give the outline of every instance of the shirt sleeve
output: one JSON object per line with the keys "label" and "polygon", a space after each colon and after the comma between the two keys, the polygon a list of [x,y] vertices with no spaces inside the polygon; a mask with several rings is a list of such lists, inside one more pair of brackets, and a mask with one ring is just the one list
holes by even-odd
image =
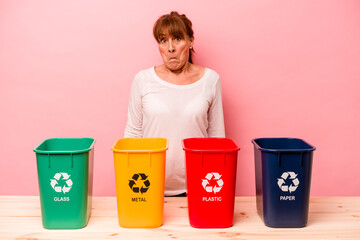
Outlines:
{"label": "shirt sleeve", "polygon": [[142,75],[143,74],[139,73],[134,77],[131,88],[128,106],[127,121],[124,133],[124,137],[142,137],[143,135],[143,128],[142,130],[143,122],[142,101],[141,82]]}
{"label": "shirt sleeve", "polygon": [[224,115],[223,114],[222,95],[222,91],[220,79],[218,79],[215,86],[213,95],[214,97],[209,109],[208,116],[208,127],[207,131],[209,137],[225,137]]}

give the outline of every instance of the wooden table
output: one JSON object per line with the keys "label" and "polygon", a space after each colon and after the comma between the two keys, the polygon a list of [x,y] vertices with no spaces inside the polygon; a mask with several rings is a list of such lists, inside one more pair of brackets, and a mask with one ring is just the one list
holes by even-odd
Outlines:
{"label": "wooden table", "polygon": [[237,197],[235,206],[234,227],[221,229],[197,229],[189,226],[186,198],[165,198],[164,213],[164,223],[162,227],[151,229],[129,229],[121,228],[118,223],[115,197],[94,197],[92,215],[88,224],[85,228],[76,230],[47,230],[42,227],[39,197],[31,196],[0,196],[0,239],[27,239],[31,240],[38,239],[158,239],[203,239],[207,240],[216,239],[328,239],[360,239],[360,197],[312,197],[310,204],[309,222],[306,228],[270,228],[265,226],[256,212],[255,197]]}

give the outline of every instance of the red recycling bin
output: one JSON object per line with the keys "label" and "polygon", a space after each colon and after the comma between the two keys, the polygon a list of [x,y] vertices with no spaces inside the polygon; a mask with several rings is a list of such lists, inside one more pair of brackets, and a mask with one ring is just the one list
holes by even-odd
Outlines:
{"label": "red recycling bin", "polygon": [[191,226],[197,228],[226,228],[233,226],[234,207],[237,161],[237,155],[240,148],[230,139],[226,138],[187,138],[182,141],[186,159],[187,188],[189,219]]}

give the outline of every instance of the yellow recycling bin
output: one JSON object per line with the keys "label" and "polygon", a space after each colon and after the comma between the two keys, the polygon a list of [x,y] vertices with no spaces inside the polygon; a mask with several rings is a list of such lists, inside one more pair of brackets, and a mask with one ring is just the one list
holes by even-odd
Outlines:
{"label": "yellow recycling bin", "polygon": [[116,185],[118,216],[120,227],[131,228],[153,228],[161,226],[163,221],[164,192],[165,170],[166,150],[168,149],[167,140],[163,138],[121,138],[113,146]]}

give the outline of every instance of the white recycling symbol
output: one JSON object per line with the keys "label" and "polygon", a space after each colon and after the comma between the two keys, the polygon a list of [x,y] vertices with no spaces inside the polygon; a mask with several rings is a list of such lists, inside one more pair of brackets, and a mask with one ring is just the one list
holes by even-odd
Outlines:
{"label": "white recycling symbol", "polygon": [[[73,184],[72,180],[70,179],[70,175],[66,174],[68,173],[60,172],[62,173],[57,173],[54,175],[54,179],[50,179],[50,184],[55,191],[56,192],[63,192],[64,194],[70,191],[71,188]],[[61,184],[64,186],[59,185],[59,184],[60,178],[62,182],[65,182],[65,184]]]}
{"label": "white recycling symbol", "polygon": [[[212,173],[208,173],[205,178],[206,179],[202,179],[202,185],[206,192],[212,192],[215,194],[221,190],[224,183],[222,179],[221,178],[222,174],[221,176],[219,173],[214,172]],[[211,186],[209,181],[213,179],[214,180],[216,180],[216,184],[215,186]]]}
{"label": "white recycling symbol", "polygon": [[[293,172],[284,172],[281,176],[281,178],[278,178],[278,179],[277,183],[280,189],[284,192],[290,192],[290,193],[294,192],[297,188],[300,182],[299,181],[297,177],[298,174],[297,174]],[[285,185],[285,181],[288,179],[292,180],[290,185]]]}

